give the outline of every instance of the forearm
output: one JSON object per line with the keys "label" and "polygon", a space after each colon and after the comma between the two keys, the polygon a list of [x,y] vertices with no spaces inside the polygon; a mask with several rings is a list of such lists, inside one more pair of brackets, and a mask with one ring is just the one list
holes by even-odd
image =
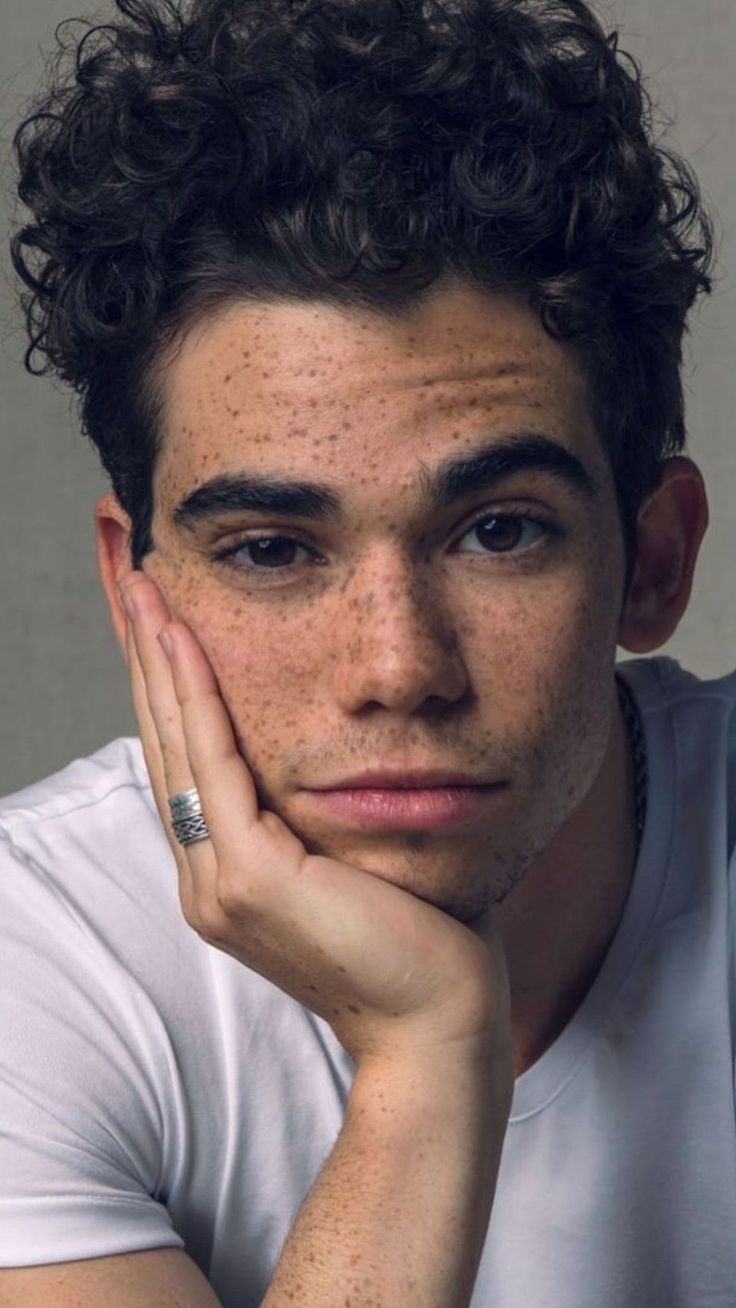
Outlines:
{"label": "forearm", "polygon": [[470,1300],[490,1216],[514,1080],[481,1050],[446,1065],[418,1060],[366,1065],[357,1071],[340,1136],[303,1205],[285,1245],[262,1308],[343,1308],[347,1303],[353,1308],[465,1308]]}

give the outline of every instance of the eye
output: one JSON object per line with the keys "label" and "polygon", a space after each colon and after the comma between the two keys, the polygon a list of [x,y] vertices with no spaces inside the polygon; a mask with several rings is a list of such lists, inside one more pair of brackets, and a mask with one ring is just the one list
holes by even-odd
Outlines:
{"label": "eye", "polygon": [[215,554],[215,559],[229,566],[250,571],[282,570],[286,567],[297,566],[300,561],[294,558],[295,551],[302,550],[307,556],[310,552],[296,540],[285,536],[254,536]]}
{"label": "eye", "polygon": [[[259,573],[286,571],[317,561],[313,551],[295,539],[284,535],[262,535],[244,539],[214,554],[215,561],[240,572]],[[523,553],[532,548],[540,538],[562,534],[554,524],[530,514],[506,513],[488,515],[476,521],[465,533],[457,544],[474,535],[481,548],[470,552],[502,555]]]}
{"label": "eye", "polygon": [[510,513],[490,515],[476,521],[460,540],[458,544],[473,534],[481,541],[482,551],[499,554],[518,552],[529,548],[543,536],[552,534],[552,525],[539,518],[529,515]]}

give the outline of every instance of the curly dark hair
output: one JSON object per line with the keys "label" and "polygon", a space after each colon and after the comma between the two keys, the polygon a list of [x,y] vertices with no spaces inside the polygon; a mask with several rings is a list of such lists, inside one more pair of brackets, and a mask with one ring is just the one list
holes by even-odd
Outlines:
{"label": "curly dark hair", "polygon": [[[33,216],[11,239],[13,266],[30,291],[22,294],[30,342],[24,361],[29,372],[55,372],[80,395],[82,428],[97,447],[118,499],[131,518],[134,567],[152,550],[152,486],[163,408],[160,359],[192,323],[237,299],[314,300],[401,316],[447,277],[523,296],[553,338],[573,342],[617,488],[630,583],[638,508],[660,482],[663,460],[685,446],[681,365],[686,316],[699,291],[710,291],[713,227],[688,164],[656,140],[653,107],[638,65],[604,30],[584,0],[190,0],[116,0],[116,22],[71,19],[59,25],[53,77],[15,133],[20,197]],[[69,48],[59,34],[69,22],[83,22],[89,30]],[[34,350],[45,354],[46,366],[33,369]],[[61,72],[70,52],[74,69]]]}

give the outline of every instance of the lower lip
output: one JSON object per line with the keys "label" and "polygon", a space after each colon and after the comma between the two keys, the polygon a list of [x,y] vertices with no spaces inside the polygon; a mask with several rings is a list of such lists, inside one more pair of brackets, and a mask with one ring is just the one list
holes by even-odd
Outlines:
{"label": "lower lip", "polygon": [[363,826],[387,829],[422,829],[443,827],[477,818],[487,805],[490,798],[501,790],[503,782],[495,785],[466,787],[436,787],[425,789],[352,789],[308,792],[319,806],[340,817]]}

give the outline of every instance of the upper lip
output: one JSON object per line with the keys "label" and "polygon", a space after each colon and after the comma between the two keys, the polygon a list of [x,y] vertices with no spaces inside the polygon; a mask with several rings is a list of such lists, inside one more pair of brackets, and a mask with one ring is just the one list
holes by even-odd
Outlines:
{"label": "upper lip", "polygon": [[422,789],[446,786],[487,786],[494,784],[485,778],[476,777],[466,773],[441,769],[427,770],[411,770],[377,769],[350,776],[311,789],[322,790],[336,790],[366,788],[401,789]]}

